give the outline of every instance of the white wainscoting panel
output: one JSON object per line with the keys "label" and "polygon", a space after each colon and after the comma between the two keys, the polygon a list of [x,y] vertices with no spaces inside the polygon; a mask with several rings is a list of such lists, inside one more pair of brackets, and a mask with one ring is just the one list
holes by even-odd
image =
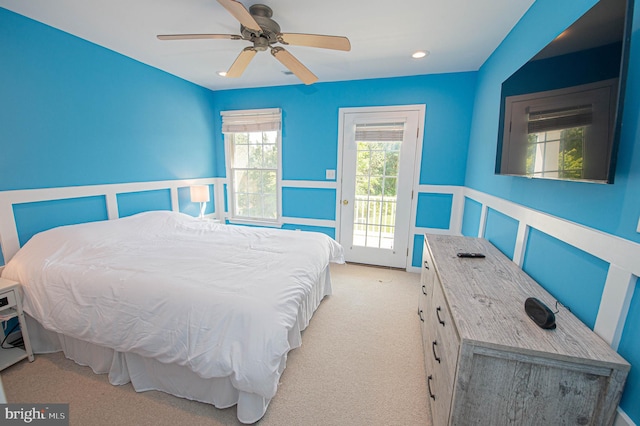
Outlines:
{"label": "white wainscoting panel", "polygon": [[63,187],[6,191],[0,191],[0,242],[5,263],[9,261],[20,247],[13,209],[14,204],[99,196],[105,196],[107,209],[107,216],[110,220],[118,218],[117,194],[148,191],[153,190],[169,189],[171,193],[172,210],[178,211],[178,188],[192,185],[215,184],[218,179],[212,178],[194,179],[113,184]]}

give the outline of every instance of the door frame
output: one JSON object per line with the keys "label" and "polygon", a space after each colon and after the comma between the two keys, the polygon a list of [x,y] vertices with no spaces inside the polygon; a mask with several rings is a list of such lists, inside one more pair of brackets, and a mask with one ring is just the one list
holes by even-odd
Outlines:
{"label": "door frame", "polygon": [[339,108],[338,137],[338,161],[336,173],[336,219],[335,238],[339,243],[341,240],[341,220],[342,198],[343,159],[344,137],[343,128],[346,114],[398,112],[409,111],[418,112],[418,126],[414,157],[412,186],[411,190],[412,192],[409,222],[409,234],[406,236],[408,252],[405,260],[405,270],[411,266],[411,261],[414,248],[414,238],[411,237],[415,232],[415,222],[416,218],[420,170],[422,162],[422,152],[424,133],[426,110],[426,104],[412,104],[408,105],[379,106],[371,107],[359,107]]}

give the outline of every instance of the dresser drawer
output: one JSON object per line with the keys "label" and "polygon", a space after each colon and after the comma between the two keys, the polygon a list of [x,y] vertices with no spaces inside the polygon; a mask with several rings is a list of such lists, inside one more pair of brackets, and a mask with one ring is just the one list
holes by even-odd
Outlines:
{"label": "dresser drawer", "polygon": [[455,377],[457,360],[457,351],[459,347],[458,337],[440,287],[439,279],[435,278],[433,284],[433,289],[426,309],[425,328],[426,337],[424,341],[425,361],[427,372],[433,421],[434,425],[443,425],[448,423]]}
{"label": "dresser drawer", "polygon": [[420,319],[421,325],[422,339],[425,344],[428,339],[426,330],[427,322],[427,317],[431,309],[431,303],[433,291],[434,273],[430,252],[425,242],[423,249],[423,254],[422,256],[423,262],[421,274],[421,281],[418,306],[418,310],[417,312]]}
{"label": "dresser drawer", "polygon": [[432,319],[432,299],[427,297],[428,303],[425,307],[424,316],[424,321],[422,324],[422,337],[426,371],[428,375],[433,373],[435,360],[432,350],[432,342],[437,339],[437,332]]}
{"label": "dresser drawer", "polygon": [[421,281],[422,284],[427,286],[427,288],[431,288],[436,274],[432,257],[428,246],[425,241],[425,243],[423,246]]}
{"label": "dresser drawer", "polygon": [[433,314],[432,321],[436,330],[439,348],[439,357],[444,360],[453,381],[455,373],[460,345],[459,338],[441,287],[438,280],[434,284],[432,308]]}
{"label": "dresser drawer", "polygon": [[427,374],[427,381],[431,408],[434,426],[445,425],[448,423],[453,392],[453,382],[455,371],[452,371],[446,361],[439,356],[438,352],[441,344],[438,337],[430,341],[425,349],[425,355],[428,367]]}
{"label": "dresser drawer", "polygon": [[6,309],[10,308],[15,307],[16,303],[15,291],[12,288],[11,290],[5,291],[1,293],[0,294],[0,312],[1,312]]}
{"label": "dresser drawer", "polygon": [[420,321],[420,325],[422,340],[426,340],[426,315],[428,311],[428,300],[426,291],[426,287],[423,283],[421,286],[418,302],[418,308],[417,313]]}

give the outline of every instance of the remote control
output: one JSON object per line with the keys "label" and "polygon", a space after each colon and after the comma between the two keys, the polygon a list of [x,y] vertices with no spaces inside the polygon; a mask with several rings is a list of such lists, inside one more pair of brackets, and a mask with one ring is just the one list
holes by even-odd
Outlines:
{"label": "remote control", "polygon": [[485,256],[484,254],[480,253],[474,253],[460,252],[462,253],[457,253],[457,256],[463,258],[484,258]]}

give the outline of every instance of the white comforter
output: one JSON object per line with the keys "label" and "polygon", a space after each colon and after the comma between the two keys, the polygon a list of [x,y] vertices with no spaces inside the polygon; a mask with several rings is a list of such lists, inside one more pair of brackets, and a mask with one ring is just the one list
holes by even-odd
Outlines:
{"label": "white comforter", "polygon": [[257,394],[269,399],[275,395],[281,361],[289,350],[288,332],[295,324],[301,301],[330,262],[344,262],[342,247],[325,234],[220,225],[172,212],[148,212],[123,219],[61,227],[37,234],[14,257],[6,266],[2,276],[22,283],[25,291],[24,309],[47,329],[123,352],[132,352],[161,361],[186,366],[204,378],[229,376],[237,389]]}

